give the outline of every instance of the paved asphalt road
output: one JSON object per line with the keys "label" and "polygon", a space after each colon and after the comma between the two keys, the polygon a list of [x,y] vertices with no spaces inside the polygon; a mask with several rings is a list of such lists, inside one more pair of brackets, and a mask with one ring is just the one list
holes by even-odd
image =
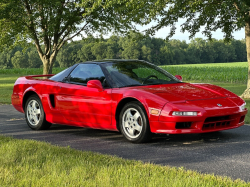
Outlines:
{"label": "paved asphalt road", "polygon": [[12,136],[16,138],[39,140],[62,146],[69,146],[76,149],[87,151],[92,151],[112,155],[116,155],[123,158],[130,159],[140,160],[157,164],[175,166],[198,171],[204,173],[213,173],[217,175],[228,176],[234,179],[240,178],[246,181],[250,182],[250,126],[246,125],[240,128],[226,131],[209,134],[205,134],[158,136],[154,137],[151,143],[143,144],[133,144],[126,141],[121,134],[114,132],[89,129],[80,128],[57,125],[53,125],[49,130],[41,131],[32,131],[26,124],[24,118],[24,114],[18,112],[10,105],[0,105],[0,133],[8,136]]}

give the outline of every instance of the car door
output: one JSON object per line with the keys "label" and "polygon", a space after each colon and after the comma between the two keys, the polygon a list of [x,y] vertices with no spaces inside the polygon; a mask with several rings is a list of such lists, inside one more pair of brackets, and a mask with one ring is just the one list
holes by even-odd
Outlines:
{"label": "car door", "polygon": [[59,83],[59,91],[57,95],[56,101],[59,108],[64,117],[69,121],[76,122],[81,126],[85,126],[99,128],[108,128],[111,124],[111,89],[109,88],[101,90],[101,91],[96,88],[87,87],[87,82],[90,80],[97,80],[104,81],[105,77],[102,70],[98,64],[80,64],[72,71],[67,79],[67,82],[63,82]]}

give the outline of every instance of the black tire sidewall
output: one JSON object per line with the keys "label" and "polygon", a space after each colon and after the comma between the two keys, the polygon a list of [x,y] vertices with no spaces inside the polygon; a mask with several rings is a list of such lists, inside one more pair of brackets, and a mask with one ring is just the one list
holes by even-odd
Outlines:
{"label": "black tire sidewall", "polygon": [[[39,97],[35,95],[33,95],[29,97],[25,104],[25,118],[28,125],[31,129],[35,130],[39,130],[44,129],[45,123],[46,123],[45,116],[42,104]],[[41,115],[40,113],[40,118],[39,123],[35,126],[30,124],[30,123],[27,116],[27,109],[28,103],[32,100],[34,100],[38,102],[40,109]]]}
{"label": "black tire sidewall", "polygon": [[[129,141],[134,143],[138,143],[147,142],[151,138],[150,134],[151,135],[149,124],[146,112],[143,106],[140,102],[133,101],[126,104],[122,109],[119,116],[119,123],[120,129],[124,137]],[[124,112],[129,108],[135,108],[140,114],[142,118],[143,124],[141,134],[136,138],[132,138],[126,135],[126,134],[124,131],[123,125],[122,123],[122,119]]]}

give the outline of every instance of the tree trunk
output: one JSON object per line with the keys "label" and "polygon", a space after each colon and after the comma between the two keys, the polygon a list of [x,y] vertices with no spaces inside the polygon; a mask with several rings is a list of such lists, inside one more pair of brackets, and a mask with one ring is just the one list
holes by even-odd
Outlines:
{"label": "tree trunk", "polygon": [[43,75],[52,74],[52,69],[53,63],[51,63],[50,59],[43,58],[42,62],[43,60]]}
{"label": "tree trunk", "polygon": [[51,54],[49,58],[45,55],[41,57],[40,55],[40,57],[43,63],[43,75],[52,74],[52,70],[54,61],[56,60],[56,55],[57,57],[58,50],[55,51]]}
{"label": "tree trunk", "polygon": [[245,31],[246,47],[247,54],[248,66],[248,76],[247,87],[243,94],[240,96],[245,99],[250,99],[250,20],[249,18],[247,24],[246,22]]}

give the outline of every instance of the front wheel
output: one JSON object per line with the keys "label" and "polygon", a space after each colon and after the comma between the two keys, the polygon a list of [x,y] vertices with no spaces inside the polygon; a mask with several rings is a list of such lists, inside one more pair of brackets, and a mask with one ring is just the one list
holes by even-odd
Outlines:
{"label": "front wheel", "polygon": [[149,141],[151,138],[151,134],[148,120],[147,115],[144,108],[142,104],[138,102],[130,102],[124,106],[119,116],[119,121],[120,129],[125,138],[131,142],[136,143],[140,143]]}
{"label": "front wheel", "polygon": [[31,129],[36,130],[48,129],[51,125],[51,123],[47,122],[45,118],[45,115],[42,104],[38,96],[34,95],[31,95],[26,102],[25,107],[25,115],[26,121],[28,125]]}

